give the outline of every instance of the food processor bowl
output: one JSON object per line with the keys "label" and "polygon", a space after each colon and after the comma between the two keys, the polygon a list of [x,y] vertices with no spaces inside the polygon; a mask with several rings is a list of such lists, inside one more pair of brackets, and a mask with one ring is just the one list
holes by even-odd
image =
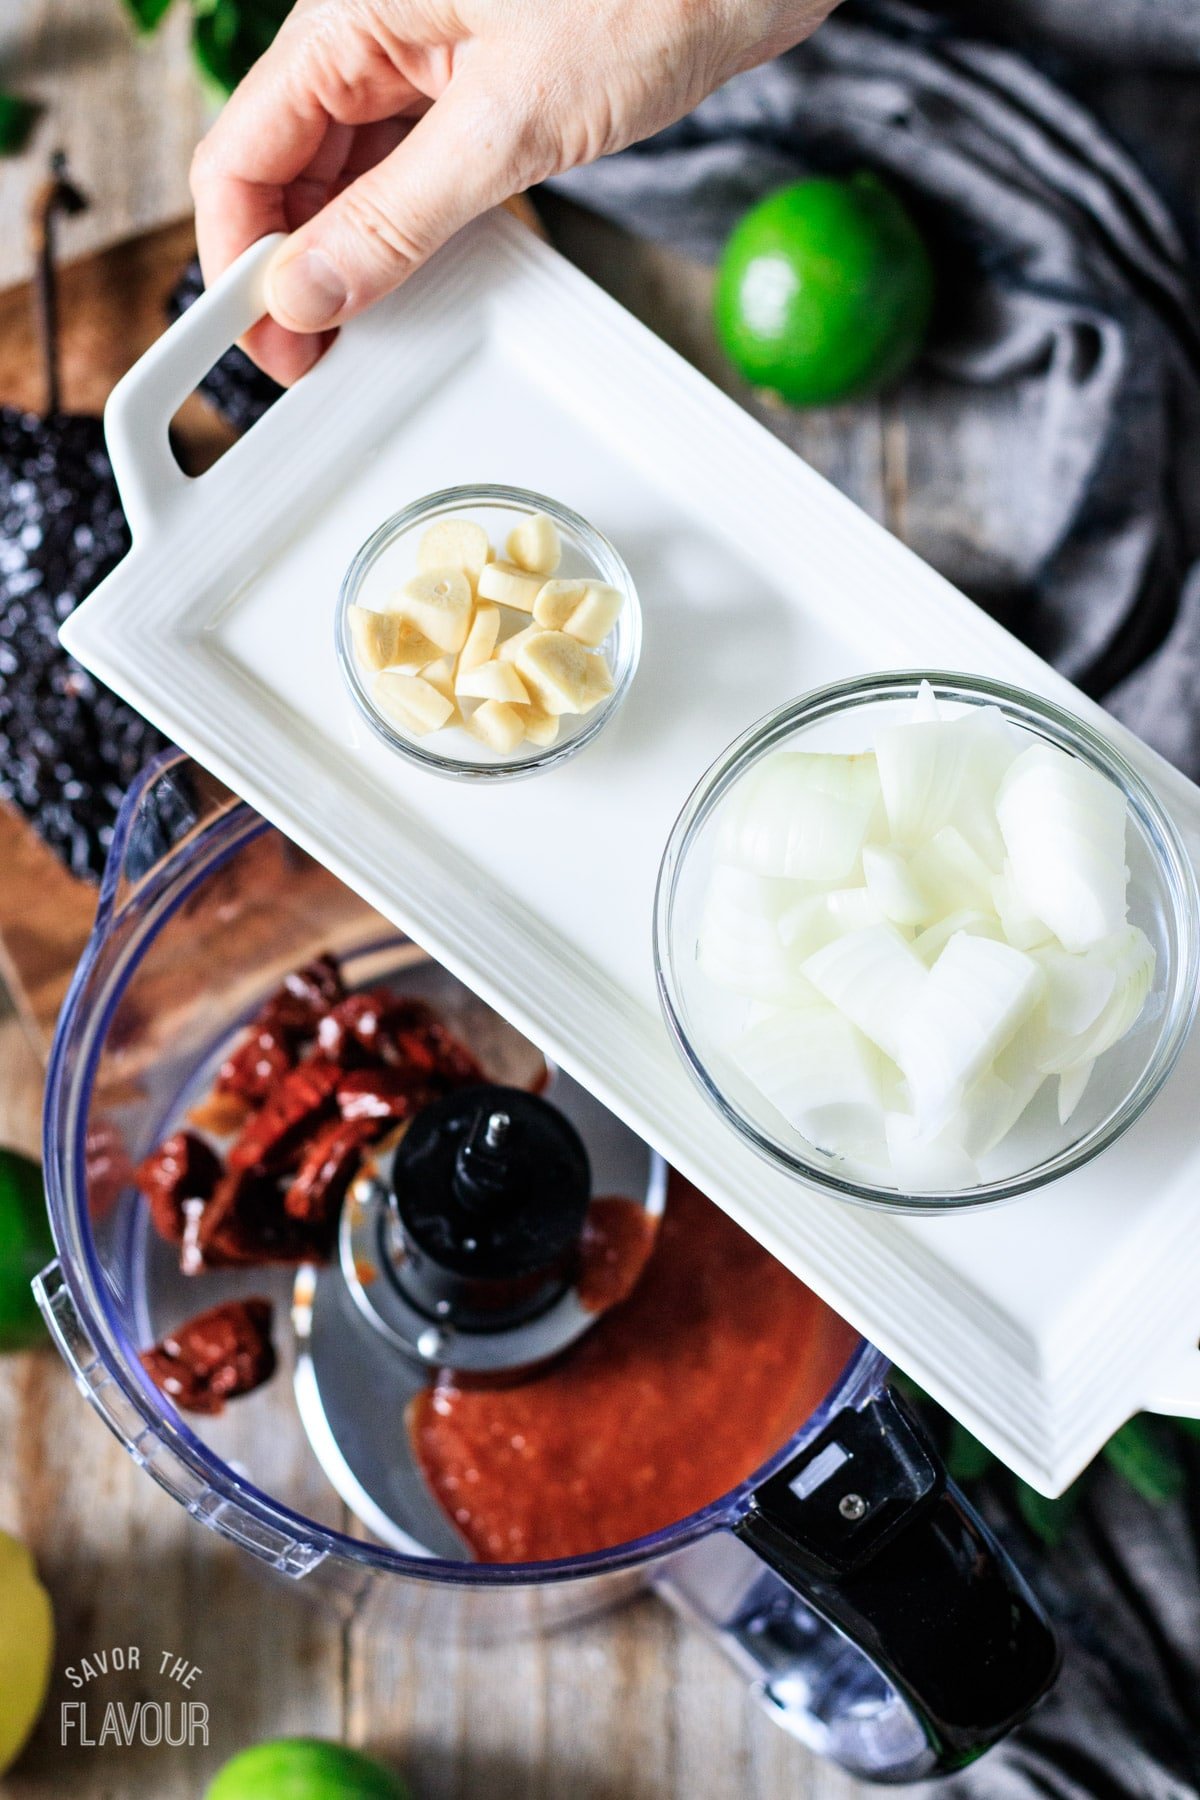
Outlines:
{"label": "food processor bowl", "polygon": [[[914,671],[860,677],[813,691],[757,722],[720,757],[697,785],[675,823],[661,865],[655,909],[655,957],[660,999],[669,1029],[686,1067],[710,1104],[773,1167],[839,1198],[889,1210],[922,1213],[965,1208],[1014,1198],[1080,1168],[1116,1141],[1155,1099],[1179,1057],[1200,1004],[1200,908],[1195,871],[1171,820],[1145,782],[1103,735],[1056,705],[999,682],[949,673]],[[1082,1100],[1065,1124],[1060,1122],[1049,1079],[1009,1136],[982,1160],[979,1182],[969,1187],[913,1193],[862,1174],[849,1160],[814,1145],[770,1104],[741,1070],[729,1049],[744,1025],[745,1001],[708,980],[697,957],[701,915],[725,800],[761,760],[783,750],[852,753],[869,749],[879,728],[905,722],[925,681],[951,717],[973,707],[993,707],[1026,732],[1083,760],[1118,787],[1126,800],[1129,920],[1144,931],[1155,952],[1154,976],[1140,1016],[1126,1035],[1099,1058]]]}
{"label": "food processor bowl", "polygon": [[[559,1627],[649,1585],[712,1634],[782,1724],[817,1750],[867,1779],[902,1781],[963,1766],[1025,1714],[1055,1677],[1055,1642],[1025,1583],[944,1475],[919,1428],[887,1390],[885,1359],[861,1341],[822,1402],[757,1474],[699,1511],[644,1539],[561,1561],[507,1565],[404,1552],[365,1535],[339,1499],[309,1441],[286,1379],[278,1379],[214,1418],[183,1417],[146,1375],[138,1353],[186,1309],[254,1291],[272,1295],[286,1319],[293,1272],[225,1269],[187,1283],[149,1226],[131,1172],[195,1094],[205,1093],[220,1050],[284,974],[326,949],[342,958],[350,981],[377,981],[413,962],[414,947],[333,877],[181,754],[168,751],[135,784],[119,818],[94,932],[62,1011],[49,1071],[44,1174],[58,1257],[35,1284],[49,1327],[83,1394],[141,1467],[202,1525],[240,1546],[286,1581],[374,1629],[487,1638]],[[401,1409],[375,1409],[378,1432],[404,1433]]]}

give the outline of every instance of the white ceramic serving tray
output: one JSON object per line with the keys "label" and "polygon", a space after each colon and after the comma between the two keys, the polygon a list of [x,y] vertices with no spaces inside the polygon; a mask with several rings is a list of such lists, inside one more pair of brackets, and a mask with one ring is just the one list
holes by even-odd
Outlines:
{"label": "white ceramic serving tray", "polygon": [[[261,309],[261,275],[271,244],[259,244],[141,360],[113,393],[106,424],[135,548],[63,630],[71,652],[481,994],[614,1109],[1038,1488],[1060,1491],[1128,1415],[1147,1404],[1200,1412],[1200,1153],[1196,1125],[1200,1043],[1193,1039],[1163,1096],[1117,1148],[1055,1187],[995,1210],[921,1220],[872,1213],[826,1198],[771,1171],[707,1108],[677,1059],[659,1015],[651,963],[651,909],[660,855],[677,810],[713,758],[752,721],[798,693],[861,670],[924,666],[995,675],[1052,697],[1110,733],[1171,808],[1194,854],[1200,842],[1200,794],[987,618],[550,249],[504,215],[470,227],[397,294],[346,329],[330,354],[204,477],[186,480],[169,453],[166,428],[181,399]],[[591,518],[629,561],[645,610],[642,666],[622,713],[580,758],[532,780],[476,787],[421,773],[370,735],[342,689],[331,626],[338,583],[355,550],[388,514],[434,488],[491,480],[547,492]]]}

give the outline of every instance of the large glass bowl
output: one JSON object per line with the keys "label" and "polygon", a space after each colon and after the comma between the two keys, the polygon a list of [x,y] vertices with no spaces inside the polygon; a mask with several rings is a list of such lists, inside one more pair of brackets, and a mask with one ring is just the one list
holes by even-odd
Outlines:
{"label": "large glass bowl", "polygon": [[[392,749],[427,771],[465,780],[494,780],[532,775],[561,763],[592,742],[621,706],[637,670],[642,636],[639,600],[630,572],[614,546],[592,524],[561,503],[527,489],[476,483],[445,489],[416,500],[384,522],[358,551],[343,580],[336,609],[335,634],[337,655],[346,687],[372,731]],[[369,678],[359,667],[351,645],[348,616],[352,605],[378,605],[417,570],[417,549],[421,536],[434,522],[454,518],[481,524],[488,532],[495,551],[502,556],[508,533],[523,519],[540,512],[551,517],[562,541],[562,558],[556,577],[590,576],[621,591],[625,603],[602,650],[614,678],[612,692],[586,715],[562,717],[558,739],[541,749],[527,741],[507,756],[486,748],[460,728],[446,728],[419,739],[406,735],[375,706]]]}
{"label": "large glass bowl", "polygon": [[[858,678],[813,692],[767,716],[737,740],[703,777],[675,823],[661,865],[655,909],[655,961],[661,1004],[676,1046],[701,1091],[728,1123],[772,1165],[825,1192],[866,1205],[914,1213],[969,1207],[1012,1198],[1078,1169],[1117,1140],[1152,1102],[1173,1068],[1196,1014],[1200,968],[1199,904],[1195,873],[1175,827],[1146,783],[1100,733],[1059,707],[1001,683],[947,673],[903,672]],[[981,1181],[969,1188],[907,1194],[811,1144],[754,1088],[728,1051],[745,1022],[746,1002],[710,983],[697,962],[699,919],[714,857],[719,815],[726,797],[760,759],[784,749],[846,753],[870,748],[880,727],[908,718],[921,680],[928,680],[950,713],[983,705],[998,707],[1012,723],[1082,759],[1121,788],[1128,805],[1129,916],[1149,937],[1156,954],[1155,976],[1142,1013],[1131,1031],[1099,1059],[1078,1109],[1064,1127],[1058,1120],[1054,1081],[1047,1081],[1019,1124],[980,1164]]]}

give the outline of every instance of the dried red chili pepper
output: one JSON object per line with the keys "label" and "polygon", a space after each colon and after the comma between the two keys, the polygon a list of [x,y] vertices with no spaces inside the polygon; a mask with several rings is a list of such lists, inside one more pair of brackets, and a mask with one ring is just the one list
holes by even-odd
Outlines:
{"label": "dried red chili pepper", "polygon": [[319,1054],[346,1067],[358,1066],[366,1058],[377,1058],[381,1055],[380,1028],[392,999],[387,994],[369,990],[347,997],[332,1008],[318,1023],[316,1041]]}
{"label": "dried red chili pepper", "polygon": [[334,1110],[334,1094],[344,1072],[337,1065],[322,1058],[313,1058],[282,1074],[267,1095],[260,1110],[248,1122],[227,1155],[229,1170],[259,1168],[277,1170],[287,1168],[302,1151],[309,1136]]}
{"label": "dried red chili pepper", "polygon": [[337,963],[327,953],[286,977],[282,985],[269,997],[247,1027],[245,1035],[222,1066],[216,1082],[216,1093],[234,1093],[252,1101],[264,1098],[276,1079],[298,1062],[305,1047],[312,1042],[325,1015],[346,996]]}
{"label": "dried red chili pepper", "polygon": [[273,1308],[269,1300],[259,1297],[221,1304],[187,1321],[140,1358],[152,1380],[180,1409],[209,1415],[221,1413],[227,1400],[255,1390],[274,1374],[276,1358],[271,1338]]}
{"label": "dried red chili pepper", "polygon": [[302,968],[289,974],[281,986],[264,1005],[260,1018],[267,1025],[294,1033],[301,1041],[311,1041],[322,1018],[346,996],[338,964],[326,953]]}
{"label": "dried red chili pepper", "polygon": [[294,1036],[275,1025],[255,1024],[222,1064],[215,1085],[216,1094],[235,1096],[251,1103],[263,1100],[278,1079],[296,1064],[297,1045]]}
{"label": "dried red chili pepper", "polygon": [[395,1121],[409,1118],[435,1096],[426,1079],[407,1071],[384,1066],[348,1071],[339,1083],[336,1096],[339,1112],[344,1120]]}
{"label": "dried red chili pepper", "polygon": [[291,1219],[323,1229],[335,1227],[338,1213],[350,1184],[361,1165],[363,1148],[378,1134],[378,1120],[349,1121],[343,1118],[324,1125],[309,1145],[299,1168],[286,1193],[283,1209]]}
{"label": "dried red chili pepper", "polygon": [[485,1078],[481,1065],[466,1045],[436,1019],[429,1028],[428,1036],[440,1078],[456,1086],[480,1084]]}
{"label": "dried red chili pepper", "polygon": [[221,1181],[211,1201],[188,1226],[183,1243],[182,1264],[185,1274],[197,1274],[208,1268],[233,1265],[291,1265],[327,1259],[331,1246],[331,1232],[307,1229],[285,1214],[283,1194],[277,1178],[258,1170],[234,1170]]}
{"label": "dried red chili pepper", "polygon": [[477,1061],[424,1001],[377,989],[347,996],[335,959],[326,954],[288,977],[264,1005],[224,1065],[213,1093],[195,1115],[216,1132],[241,1131],[228,1154],[226,1171],[204,1141],[180,1132],[145,1164],[147,1192],[160,1229],[181,1244],[184,1273],[194,1274],[210,1266],[321,1261],[331,1252],[339,1208],[368,1144],[450,1088],[483,1080]]}
{"label": "dried red chili pepper", "polygon": [[440,1089],[474,1084],[484,1079],[480,1066],[467,1047],[436,1019],[432,1017],[422,1021],[407,1023],[393,1035],[388,1062],[435,1079]]}
{"label": "dried red chili pepper", "polygon": [[146,1199],[153,1223],[160,1236],[171,1242],[182,1242],[186,1218],[185,1205],[187,1201],[206,1202],[210,1200],[222,1176],[221,1160],[204,1140],[187,1131],[179,1131],[167,1139],[138,1166],[135,1175],[136,1183]]}
{"label": "dried red chili pepper", "polygon": [[363,1051],[373,1060],[395,1064],[405,1059],[398,1043],[406,1031],[423,1029],[436,1023],[436,1015],[427,1003],[417,998],[399,998],[388,989],[372,989],[353,994],[333,1010],[324,1026],[325,1038],[318,1034],[318,1043],[323,1049],[326,1042],[336,1042],[335,1036],[338,1026],[354,1038]]}
{"label": "dried red chili pepper", "polygon": [[282,991],[299,1007],[305,1008],[309,1016],[315,1019],[345,997],[346,991],[337,961],[330,953],[324,952],[300,969],[291,973],[285,978]]}

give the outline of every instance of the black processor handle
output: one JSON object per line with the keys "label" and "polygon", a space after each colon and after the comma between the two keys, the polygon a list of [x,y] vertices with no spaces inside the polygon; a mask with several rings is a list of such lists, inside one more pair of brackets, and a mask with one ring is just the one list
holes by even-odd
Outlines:
{"label": "black processor handle", "polygon": [[735,1533],[815,1610],[863,1652],[906,1702],[921,1726],[928,1749],[904,1775],[906,1781],[951,1772],[974,1760],[1024,1717],[1055,1680],[1060,1656],[1049,1623],[1018,1570],[951,1482],[921,1427],[892,1393],[884,1391],[858,1409],[846,1408],[798,1456],[755,1491]]}

